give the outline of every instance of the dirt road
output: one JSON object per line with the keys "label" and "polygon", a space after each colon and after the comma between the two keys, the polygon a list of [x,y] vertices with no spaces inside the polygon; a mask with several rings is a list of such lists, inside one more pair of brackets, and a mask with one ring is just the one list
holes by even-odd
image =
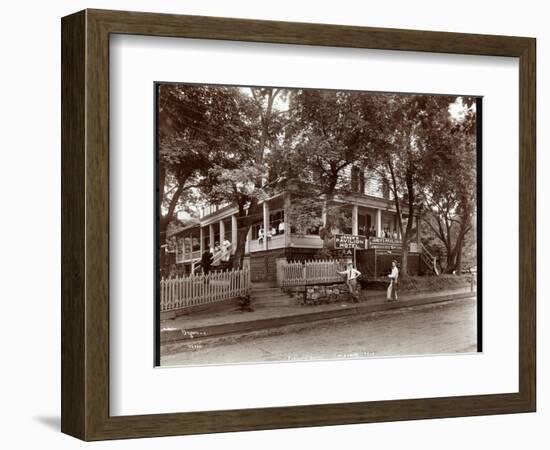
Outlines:
{"label": "dirt road", "polygon": [[471,298],[418,307],[406,308],[380,313],[362,315],[299,325],[223,339],[185,344],[179,344],[163,347],[161,365],[194,365],[322,359],[434,354],[465,352],[475,352],[477,343],[476,298]]}

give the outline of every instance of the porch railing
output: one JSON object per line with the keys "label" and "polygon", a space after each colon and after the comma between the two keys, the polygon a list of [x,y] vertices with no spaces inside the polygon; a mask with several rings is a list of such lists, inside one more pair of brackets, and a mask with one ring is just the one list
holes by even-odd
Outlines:
{"label": "porch railing", "polygon": [[437,264],[437,258],[430,253],[423,243],[421,243],[421,256],[422,260],[427,267],[431,268],[436,275],[440,275],[440,271]]}
{"label": "porch railing", "polygon": [[249,267],[243,269],[220,272],[212,272],[207,275],[192,275],[188,277],[173,277],[160,280],[160,312],[171,311],[197,305],[212,303],[249,294],[250,290],[250,276]]}
{"label": "porch railing", "polygon": [[[211,263],[211,267],[213,266],[215,271],[217,265],[219,265],[222,260],[222,258],[227,254],[224,250],[219,250],[213,254]],[[193,274],[197,272],[202,266],[202,258],[198,258],[194,261],[192,261],[192,272]]]}
{"label": "porch railing", "polygon": [[344,264],[337,260],[312,260],[308,261],[283,263],[282,267],[282,287],[301,286],[308,284],[338,282],[343,282],[343,277],[337,272],[345,269]]}

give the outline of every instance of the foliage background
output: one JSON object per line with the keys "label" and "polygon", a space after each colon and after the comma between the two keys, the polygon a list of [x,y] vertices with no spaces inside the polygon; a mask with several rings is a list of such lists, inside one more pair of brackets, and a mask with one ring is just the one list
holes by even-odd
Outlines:
{"label": "foliage background", "polygon": [[[335,205],[333,199],[362,190],[376,176],[396,212],[396,224],[403,239],[401,251],[401,275],[407,277],[408,243],[415,239],[418,222],[404,218],[404,210],[410,217],[419,216],[424,224],[421,237],[439,257],[440,268],[449,273],[462,271],[465,259],[469,265],[476,265],[475,250],[476,180],[477,105],[475,97],[422,94],[383,93],[363,91],[210,85],[172,82],[157,84],[158,149],[159,155],[160,253],[161,274],[168,270],[164,249],[169,225],[177,225],[179,211],[196,218],[200,205],[229,203],[238,208],[236,254],[232,264],[236,269],[242,266],[247,231],[261,216],[260,202],[265,198],[284,191],[291,196],[285,219],[297,233],[304,234],[308,229],[320,227],[319,233],[324,242],[322,256],[329,255],[329,243],[334,233],[351,226],[350,206]],[[321,219],[321,210],[327,219],[325,224]]]}

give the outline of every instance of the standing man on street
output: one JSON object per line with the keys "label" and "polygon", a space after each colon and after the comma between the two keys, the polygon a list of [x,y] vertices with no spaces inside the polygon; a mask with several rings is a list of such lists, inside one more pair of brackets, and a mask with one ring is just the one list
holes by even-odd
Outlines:
{"label": "standing man on street", "polygon": [[390,284],[387,289],[387,301],[398,301],[397,294],[397,285],[399,274],[399,270],[397,266],[397,261],[393,260],[392,263],[392,271],[388,276],[390,279]]}
{"label": "standing man on street", "polygon": [[349,262],[346,270],[338,273],[346,276],[346,283],[348,287],[351,296],[354,303],[359,303],[358,285],[358,281],[357,279],[362,273],[355,269],[353,263]]}

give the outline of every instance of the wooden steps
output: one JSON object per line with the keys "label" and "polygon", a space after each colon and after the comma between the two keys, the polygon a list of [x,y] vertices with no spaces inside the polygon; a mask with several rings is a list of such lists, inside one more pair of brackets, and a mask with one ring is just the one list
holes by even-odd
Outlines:
{"label": "wooden steps", "polygon": [[256,304],[256,305],[260,304],[264,306],[283,306],[296,305],[298,301],[284,292],[272,282],[253,282],[251,285],[251,291],[252,305]]}

